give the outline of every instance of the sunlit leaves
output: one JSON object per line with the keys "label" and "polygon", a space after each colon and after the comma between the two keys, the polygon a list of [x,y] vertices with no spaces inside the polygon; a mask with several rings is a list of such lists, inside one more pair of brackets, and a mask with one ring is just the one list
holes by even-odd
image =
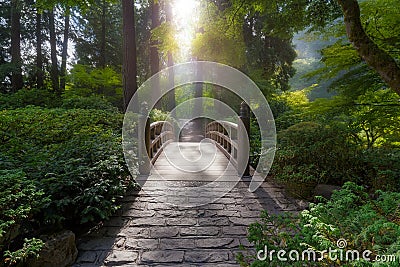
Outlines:
{"label": "sunlit leaves", "polygon": [[193,55],[200,60],[206,60],[215,61],[236,67],[240,67],[244,65],[245,61],[245,46],[241,27],[241,23],[236,23],[229,20],[227,16],[226,17],[222,10],[221,12],[215,4],[209,3],[205,8],[202,15],[204,24],[202,26],[202,31],[197,34],[195,39],[193,42]]}
{"label": "sunlit leaves", "polygon": [[67,93],[79,95],[84,96],[88,96],[92,94],[102,94],[108,96],[117,96],[121,97],[122,93],[122,79],[121,75],[111,68],[107,67],[103,69],[99,68],[94,69],[88,66],[76,64],[71,71],[70,79],[73,84],[72,89]]}
{"label": "sunlit leaves", "polygon": [[398,33],[400,32],[400,18],[399,14],[400,6],[400,2],[396,0],[376,0],[372,1],[364,1],[360,3],[362,14],[361,18],[364,24],[367,34],[383,49],[393,56],[400,57],[400,38]]}
{"label": "sunlit leaves", "polygon": [[156,28],[151,31],[151,39],[155,41],[157,41],[157,45],[156,45],[159,51],[166,57],[168,52],[176,53],[178,51],[179,45],[175,36],[176,30],[173,24],[169,22],[165,22],[160,25],[160,26]]}

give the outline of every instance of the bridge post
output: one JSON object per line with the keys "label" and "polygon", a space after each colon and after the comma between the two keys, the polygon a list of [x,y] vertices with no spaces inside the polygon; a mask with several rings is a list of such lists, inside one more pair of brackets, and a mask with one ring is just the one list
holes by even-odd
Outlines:
{"label": "bridge post", "polygon": [[146,102],[142,102],[140,110],[139,118],[138,123],[138,141],[139,147],[138,145],[139,159],[139,173],[142,175],[146,175],[150,174],[151,166],[150,159],[149,159],[151,151],[150,150],[150,119],[148,116],[148,105]]}
{"label": "bridge post", "polygon": [[242,177],[250,177],[249,156],[249,145],[248,140],[250,140],[250,109],[248,105],[243,101],[241,104],[240,108],[238,126],[238,161],[237,159],[238,164],[237,168],[238,172],[238,175],[242,175]]}

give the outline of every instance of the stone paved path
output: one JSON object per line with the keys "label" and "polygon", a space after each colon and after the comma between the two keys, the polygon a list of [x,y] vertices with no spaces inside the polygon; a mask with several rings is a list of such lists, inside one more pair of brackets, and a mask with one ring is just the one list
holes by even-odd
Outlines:
{"label": "stone paved path", "polygon": [[[105,223],[102,227],[78,240],[79,256],[74,266],[209,266],[217,267],[228,266],[239,266],[235,260],[235,255],[239,250],[240,245],[247,247],[251,253],[255,253],[246,238],[248,225],[258,220],[261,210],[267,210],[274,213],[285,211],[295,211],[299,208],[285,197],[282,189],[266,182],[252,194],[248,190],[249,181],[241,179],[239,182],[230,180],[235,176],[233,167],[229,165],[229,161],[219,151],[211,164],[205,169],[195,172],[187,172],[177,169],[171,171],[170,165],[164,156],[160,156],[156,163],[152,174],[139,192],[132,192],[126,196],[123,202],[121,211]],[[196,155],[194,143],[185,143],[187,159]],[[223,169],[227,178],[216,182],[212,177],[216,178]],[[205,146],[201,152],[208,158],[207,153],[209,147]],[[226,193],[226,188],[231,187],[234,181],[234,188]],[[166,174],[170,174],[171,179],[161,178]],[[178,147],[171,147],[173,152]],[[215,199],[212,203],[208,203],[211,199]],[[202,162],[200,157],[197,161]],[[202,176],[207,179],[201,180]],[[223,197],[215,198],[219,195]],[[178,179],[173,177],[182,177]]]}

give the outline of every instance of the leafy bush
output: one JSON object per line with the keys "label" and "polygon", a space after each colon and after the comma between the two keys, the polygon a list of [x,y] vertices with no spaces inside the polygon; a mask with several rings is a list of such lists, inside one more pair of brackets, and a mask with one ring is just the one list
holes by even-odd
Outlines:
{"label": "leafy bush", "polygon": [[73,85],[73,86],[63,94],[68,98],[72,96],[81,96],[88,97],[94,95],[100,95],[104,97],[115,106],[122,109],[123,90],[122,87],[122,75],[118,73],[113,69],[109,67],[103,69],[95,68],[86,65],[76,64],[71,71],[71,75],[69,77]]}
{"label": "leafy bush", "polygon": [[381,148],[379,149],[370,149],[365,151],[363,155],[365,168],[368,169],[368,181],[367,185],[371,187],[373,191],[374,190],[396,191],[400,193],[400,149],[389,149]]}
{"label": "leafy bush", "polygon": [[171,123],[175,129],[180,129],[179,124],[177,120],[174,118],[170,116],[172,115],[168,112],[165,112],[161,110],[157,109],[152,109],[149,114],[150,120],[151,122],[162,121],[167,121]]}
{"label": "leafy bush", "polygon": [[31,239],[24,239],[24,243],[22,248],[12,252],[8,250],[4,252],[5,259],[5,263],[9,265],[13,265],[19,263],[24,262],[28,259],[34,257],[38,257],[40,251],[44,245],[44,243],[41,239],[33,238]]}
{"label": "leafy bush", "polygon": [[152,109],[150,112],[149,116],[150,116],[152,122],[157,121],[165,121],[169,119],[169,114],[158,109]]}
{"label": "leafy bush", "polygon": [[28,175],[29,179],[37,182],[37,186],[52,200],[45,207],[44,212],[48,223],[62,222],[72,224],[89,222],[107,218],[117,207],[115,200],[122,196],[130,183],[127,179],[128,174],[123,157],[120,133],[122,125],[122,114],[103,110],[83,110],[45,109],[30,107],[29,108],[5,111],[0,111],[0,138],[4,140],[4,144],[0,149],[0,155],[7,160],[0,163],[0,167],[10,169],[21,167]]}
{"label": "leafy bush", "polygon": [[[289,214],[274,215],[263,212],[261,222],[250,225],[248,239],[255,244],[257,251],[266,249],[270,252],[273,250],[278,251],[282,249],[287,252],[295,250],[301,253],[303,250],[310,249],[318,253],[332,249],[332,256],[336,256],[337,260],[332,257],[325,257],[318,261],[292,261],[286,253],[287,262],[277,259],[277,252],[271,261],[268,254],[266,261],[258,259],[254,256],[246,257],[239,253],[238,259],[242,266],[350,266],[379,266],[378,262],[368,262],[361,257],[363,251],[368,250],[372,252],[369,258],[374,259],[378,255],[396,255],[398,261],[386,264],[383,266],[397,266],[400,255],[400,193],[377,191],[372,199],[366,192],[364,188],[348,181],[341,190],[335,191],[329,201],[321,198],[321,203],[311,204],[309,209],[304,211],[297,215]],[[360,261],[352,261],[340,256],[351,250],[358,250],[360,254]],[[344,238],[347,244],[342,250],[338,248],[338,240],[343,240]]]}
{"label": "leafy bush", "polygon": [[44,191],[37,188],[34,181],[28,180],[24,172],[20,170],[0,170],[0,251],[6,248],[9,248],[5,253],[6,263],[11,264],[17,261],[22,261],[28,257],[36,255],[41,247],[42,241],[39,239],[23,240],[23,248],[12,252],[9,250],[21,245],[18,236],[29,235],[33,224],[40,223],[34,218],[37,214],[45,205],[49,203],[49,198],[45,196]]}
{"label": "leafy bush", "polygon": [[352,145],[347,142],[346,131],[336,125],[325,126],[312,122],[302,122],[292,126],[285,130],[278,133],[278,148],[272,168],[271,172],[277,180],[283,182],[287,181],[302,182],[314,180],[316,182],[329,182],[335,184],[340,184],[346,181],[359,179],[363,175],[362,166],[363,165],[356,149]]}
{"label": "leafy bush", "polygon": [[0,109],[13,109],[18,108],[25,107],[29,105],[45,107],[50,108],[59,106],[61,101],[59,97],[55,93],[45,89],[22,89],[12,94],[0,94]]}
{"label": "leafy bush", "polygon": [[49,109],[31,106],[20,108],[0,111],[0,139],[2,143],[0,150],[0,217],[0,251],[9,250],[5,252],[6,263],[22,262],[28,257],[36,255],[41,245],[40,240],[34,238],[42,231],[53,231],[65,227],[75,227],[79,225],[106,219],[118,208],[117,199],[122,197],[129,186],[133,185],[132,177],[130,177],[124,160],[121,142],[121,133],[123,115],[102,101],[94,110],[89,104],[94,98],[65,101],[64,106],[92,108],[90,109]]}
{"label": "leafy bush", "polygon": [[37,188],[34,181],[28,180],[24,172],[20,170],[0,170],[0,249],[7,242],[9,242],[21,233],[24,233],[27,219],[31,219],[45,204],[49,202],[49,198],[45,196],[45,194],[43,190]]}
{"label": "leafy bush", "polygon": [[65,97],[62,101],[61,108],[70,109],[95,109],[106,110],[115,111],[116,109],[110,102],[103,97],[95,95],[91,95],[93,96],[84,97],[76,96]]}

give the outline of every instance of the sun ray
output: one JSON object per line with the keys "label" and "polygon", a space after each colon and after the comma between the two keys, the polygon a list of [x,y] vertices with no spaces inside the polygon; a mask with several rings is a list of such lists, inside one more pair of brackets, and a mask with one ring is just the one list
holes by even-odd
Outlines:
{"label": "sun ray", "polygon": [[196,11],[199,6],[199,0],[174,0],[172,4],[172,8],[174,20],[177,26],[176,40],[178,44],[180,57],[182,57],[182,60],[187,61],[190,54],[190,50],[192,41],[195,35],[196,28],[198,23],[198,14]]}

